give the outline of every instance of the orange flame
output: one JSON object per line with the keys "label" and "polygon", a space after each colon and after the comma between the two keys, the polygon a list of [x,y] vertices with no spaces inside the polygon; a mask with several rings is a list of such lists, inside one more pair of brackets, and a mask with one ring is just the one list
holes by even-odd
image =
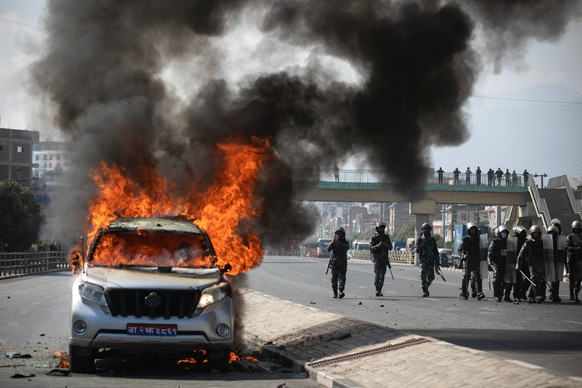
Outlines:
{"label": "orange flame", "polygon": [[57,364],[57,368],[61,368],[65,369],[69,368],[70,364],[68,358],[68,356],[64,353],[60,351],[55,351],[54,356],[56,358],[60,358],[60,361],[58,365]]}
{"label": "orange flame", "polygon": [[240,359],[239,354],[238,356],[235,352],[231,351],[230,353],[229,360],[229,364],[233,362],[239,361]]}
{"label": "orange flame", "polygon": [[[88,238],[89,245],[99,229],[106,226],[114,219],[128,217],[157,217],[171,215],[182,215],[194,221],[210,235],[217,255],[217,265],[231,264],[230,276],[247,271],[261,262],[263,254],[260,238],[251,231],[250,221],[260,214],[260,204],[253,195],[266,156],[269,143],[263,139],[253,139],[252,144],[234,142],[219,144],[217,153],[222,167],[209,188],[202,192],[194,181],[186,198],[175,198],[172,194],[174,189],[167,181],[158,175],[153,166],[144,164],[139,167],[143,177],[139,182],[131,180],[123,167],[116,167],[101,163],[100,169],[93,172],[93,179],[97,186],[97,196],[91,201],[88,218],[91,228]],[[108,257],[116,263],[123,263],[127,258],[123,256],[114,241],[105,241],[100,257]],[[181,263],[187,265],[193,260],[209,263],[210,259],[196,255]],[[179,266],[178,260],[174,257],[168,257],[168,264]],[[70,261],[78,260],[78,250],[69,254]]]}

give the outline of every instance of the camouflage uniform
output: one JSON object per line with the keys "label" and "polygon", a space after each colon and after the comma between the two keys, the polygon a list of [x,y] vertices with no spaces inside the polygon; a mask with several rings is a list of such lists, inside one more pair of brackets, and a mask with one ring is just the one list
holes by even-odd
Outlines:
{"label": "camouflage uniform", "polygon": [[482,283],[480,269],[480,257],[479,253],[480,245],[479,234],[472,236],[468,235],[463,237],[462,241],[459,247],[459,251],[466,256],[465,268],[465,272],[462,283],[462,292],[461,296],[465,299],[467,299],[468,295],[467,285],[470,278],[471,282],[472,296],[481,298],[482,293]]}
{"label": "camouflage uniform", "polygon": [[579,303],[579,293],[581,288],[582,278],[582,233],[572,233],[567,236],[566,244],[567,250],[567,267],[569,274],[570,299]]}
{"label": "camouflage uniform", "polygon": [[416,251],[419,255],[420,273],[421,283],[423,291],[423,296],[429,296],[428,289],[435,277],[435,267],[439,268],[439,255],[436,241],[433,236],[429,235],[427,236],[423,234],[416,240]]}
{"label": "camouflage uniform", "polygon": [[543,246],[543,242],[541,238],[536,239],[531,238],[526,240],[518,256],[517,263],[521,266],[525,263],[529,269],[532,281],[535,285],[535,287],[531,286],[528,300],[533,303],[534,297],[536,297],[536,302],[541,303],[544,299],[546,289],[545,280],[545,270]]}
{"label": "camouflage uniform", "polygon": [[392,250],[392,245],[389,237],[386,233],[377,233],[371,238],[370,245],[370,249],[372,256],[372,260],[374,263],[374,272],[375,276],[374,285],[376,289],[376,296],[382,296],[381,290],[383,286],[387,267],[391,267],[389,260],[389,250]]}
{"label": "camouflage uniform", "polygon": [[332,252],[332,256],[333,260],[331,266],[332,275],[331,280],[332,289],[335,297],[338,297],[338,288],[340,293],[340,298],[343,298],[343,292],[345,288],[347,267],[347,252],[349,248],[349,243],[344,236],[332,241],[329,245],[327,250]]}
{"label": "camouflage uniform", "polygon": [[[494,277],[493,284],[494,298],[498,303],[503,298],[507,301],[512,301],[509,299],[510,287],[506,286],[505,280],[507,253],[507,239],[498,237],[499,238],[494,238],[489,246],[488,253],[488,260],[494,269]],[[505,291],[505,299],[504,296],[504,289]]]}

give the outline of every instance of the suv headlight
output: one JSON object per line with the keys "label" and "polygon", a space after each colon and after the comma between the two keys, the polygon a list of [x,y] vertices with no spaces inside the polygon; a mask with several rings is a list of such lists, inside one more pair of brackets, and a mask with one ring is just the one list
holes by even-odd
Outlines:
{"label": "suv headlight", "polygon": [[227,297],[229,285],[225,281],[215,286],[209,287],[203,290],[196,310],[201,310],[208,306],[212,304],[217,303],[223,300]]}
{"label": "suv headlight", "polygon": [[105,291],[103,287],[94,284],[86,283],[80,283],[79,286],[79,294],[83,300],[92,302],[100,306],[104,313],[108,315],[111,314],[107,303],[105,295]]}

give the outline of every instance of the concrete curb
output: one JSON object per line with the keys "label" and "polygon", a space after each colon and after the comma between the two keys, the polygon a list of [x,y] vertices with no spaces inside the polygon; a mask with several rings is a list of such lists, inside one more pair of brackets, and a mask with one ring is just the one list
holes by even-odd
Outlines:
{"label": "concrete curb", "polygon": [[544,368],[506,359],[484,352],[455,345],[432,338],[415,335],[334,314],[246,289],[240,289],[246,308],[244,323],[242,330],[244,343],[251,349],[261,350],[264,354],[284,360],[297,373],[305,372],[320,385],[333,388],[388,387],[415,386],[452,387],[480,386],[517,387],[541,386],[546,387],[580,387],[580,381],[576,378],[568,378],[555,375]]}

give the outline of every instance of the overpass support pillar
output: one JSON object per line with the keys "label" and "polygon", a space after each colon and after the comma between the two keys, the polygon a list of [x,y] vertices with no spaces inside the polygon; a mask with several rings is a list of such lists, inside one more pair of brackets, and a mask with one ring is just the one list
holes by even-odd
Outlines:
{"label": "overpass support pillar", "polygon": [[[435,208],[436,204],[434,200],[423,199],[418,201],[412,202],[410,204],[410,214],[414,214],[416,219],[415,226],[415,242],[418,238],[422,224],[429,221],[429,215],[435,214]],[[414,256],[414,264],[417,265],[418,263],[418,256],[416,253]]]}

